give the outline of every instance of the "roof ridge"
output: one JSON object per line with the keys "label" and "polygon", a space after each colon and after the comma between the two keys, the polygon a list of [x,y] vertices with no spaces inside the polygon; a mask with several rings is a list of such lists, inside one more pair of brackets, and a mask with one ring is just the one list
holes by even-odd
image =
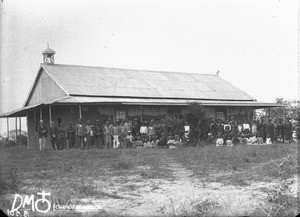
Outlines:
{"label": "roof ridge", "polygon": [[93,68],[104,69],[108,69],[123,70],[140,71],[146,72],[163,73],[180,74],[189,74],[196,75],[213,76],[219,76],[215,74],[204,73],[200,73],[192,72],[193,73],[186,72],[168,71],[149,70],[141,69],[136,69],[122,68],[108,67],[94,66],[78,65],[60,64],[51,64],[53,65],[41,64],[44,66],[63,66],[80,67]]}

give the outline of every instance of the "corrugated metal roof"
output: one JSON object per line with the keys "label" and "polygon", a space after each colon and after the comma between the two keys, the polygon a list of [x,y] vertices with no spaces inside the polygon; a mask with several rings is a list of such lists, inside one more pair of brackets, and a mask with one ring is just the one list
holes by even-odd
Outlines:
{"label": "corrugated metal roof", "polygon": [[83,66],[61,65],[57,64],[51,65],[46,65],[42,64],[42,68],[47,71],[54,80],[67,92],[71,95],[94,96],[129,97],[159,98],[186,99],[202,99],[225,100],[248,100],[252,101],[256,100],[243,91],[234,86],[217,75],[209,74],[182,73],[174,72],[149,71],[139,70],[121,69]]}

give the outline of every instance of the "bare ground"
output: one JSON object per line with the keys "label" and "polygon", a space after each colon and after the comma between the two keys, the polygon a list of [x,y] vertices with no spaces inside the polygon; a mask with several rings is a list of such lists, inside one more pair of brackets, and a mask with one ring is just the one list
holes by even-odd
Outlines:
{"label": "bare ground", "polygon": [[[108,181],[99,180],[95,180],[94,184],[108,195],[114,195],[114,197],[92,198],[86,198],[80,202],[82,210],[78,210],[78,212],[83,212],[102,209],[108,214],[113,215],[136,216],[162,216],[191,215],[195,214],[209,216],[238,216],[250,214],[257,208],[264,205],[267,195],[264,189],[269,189],[276,185],[280,181],[276,180],[269,182],[250,182],[245,186],[238,186],[230,185],[219,182],[208,182],[206,178],[200,179],[193,176],[193,172],[187,169],[173,159],[168,157],[169,164],[168,169],[172,169],[173,178],[167,179],[160,179],[146,178],[151,167],[143,166],[139,167],[140,175],[127,175],[111,177]],[[294,176],[292,185],[290,186],[292,190],[291,196],[297,197],[298,176]],[[231,175],[220,173],[218,174],[212,174],[209,178],[213,178],[218,176]]]}

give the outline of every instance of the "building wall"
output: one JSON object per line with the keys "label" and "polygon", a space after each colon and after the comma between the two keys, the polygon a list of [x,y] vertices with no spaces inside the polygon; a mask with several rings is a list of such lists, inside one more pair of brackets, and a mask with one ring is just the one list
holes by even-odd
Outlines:
{"label": "building wall", "polygon": [[66,94],[52,79],[45,71],[42,71],[39,78],[38,79],[36,85],[33,90],[32,95],[31,95],[27,104],[28,105],[33,105],[37,104],[41,102],[45,102],[45,101],[59,98],[66,95]]}

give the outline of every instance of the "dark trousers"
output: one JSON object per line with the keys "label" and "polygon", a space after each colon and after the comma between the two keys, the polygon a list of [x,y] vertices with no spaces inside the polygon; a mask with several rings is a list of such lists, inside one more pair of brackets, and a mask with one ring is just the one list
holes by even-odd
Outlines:
{"label": "dark trousers", "polygon": [[58,149],[57,144],[57,138],[56,137],[52,137],[51,136],[50,141],[52,145],[52,149],[54,150],[57,150]]}
{"label": "dark trousers", "polygon": [[84,149],[84,136],[79,136],[79,134],[76,138],[76,147],[83,149]]}
{"label": "dark trousers", "polygon": [[96,136],[90,136],[90,147],[93,148],[96,146]]}
{"label": "dark trousers", "polygon": [[98,149],[103,148],[103,136],[101,135],[97,135],[96,138],[96,144],[97,148],[100,148]]}
{"label": "dark trousers", "polygon": [[68,141],[69,147],[70,148],[75,148],[75,137],[72,137],[68,138],[67,143]]}
{"label": "dark trousers", "polygon": [[58,148],[59,150],[63,150],[66,146],[66,138],[64,137],[63,137],[59,138],[59,140],[58,145],[59,143]]}

